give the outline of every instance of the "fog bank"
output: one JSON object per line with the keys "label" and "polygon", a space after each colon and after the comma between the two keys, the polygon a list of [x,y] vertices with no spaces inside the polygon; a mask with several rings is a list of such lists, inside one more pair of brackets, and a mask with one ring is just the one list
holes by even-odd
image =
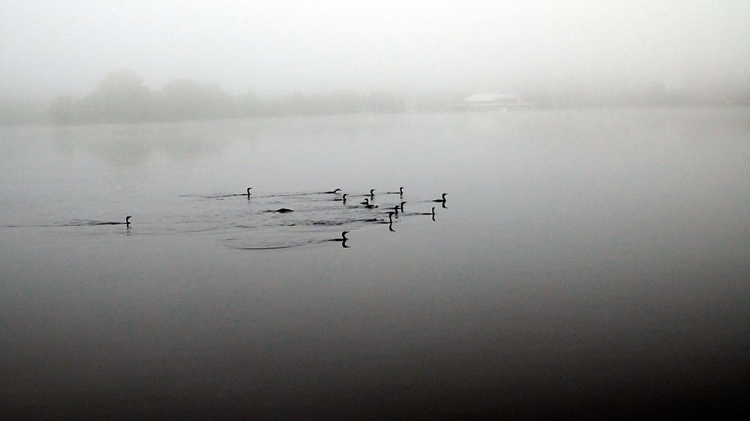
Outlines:
{"label": "fog bank", "polygon": [[691,91],[729,91],[747,87],[750,76],[750,29],[750,3],[741,0],[716,2],[702,1],[539,1],[525,2],[475,1],[467,3],[444,1],[341,1],[325,2],[294,0],[279,3],[227,1],[191,4],[177,1],[137,1],[114,4],[74,0],[56,2],[7,0],[0,4],[0,97],[54,97],[67,94],[80,97],[92,92],[108,73],[122,69],[132,70],[154,91],[175,80],[186,79],[202,84],[215,84],[231,95],[253,94],[262,98],[294,93],[311,94],[345,90],[368,94],[374,91],[425,92],[550,91],[570,88],[579,91],[621,93],[652,86]]}

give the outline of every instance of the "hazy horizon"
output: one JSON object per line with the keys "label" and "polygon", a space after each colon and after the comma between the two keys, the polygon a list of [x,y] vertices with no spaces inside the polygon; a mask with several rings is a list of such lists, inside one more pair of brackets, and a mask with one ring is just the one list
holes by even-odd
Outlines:
{"label": "hazy horizon", "polygon": [[308,93],[342,90],[367,91],[512,91],[572,86],[590,90],[621,91],[657,84],[676,90],[717,90],[750,85],[750,3],[743,1],[675,1],[651,2],[585,1],[577,2],[537,1],[526,3],[479,1],[467,3],[435,1],[334,2],[292,1],[279,3],[218,1],[204,4],[183,4],[177,1],[135,2],[116,4],[82,1],[43,2],[10,0],[0,4],[0,96],[29,97],[82,96],[92,91],[109,72],[125,69],[135,72],[151,90],[177,79],[216,84],[232,95],[248,93],[269,96],[295,92]]}

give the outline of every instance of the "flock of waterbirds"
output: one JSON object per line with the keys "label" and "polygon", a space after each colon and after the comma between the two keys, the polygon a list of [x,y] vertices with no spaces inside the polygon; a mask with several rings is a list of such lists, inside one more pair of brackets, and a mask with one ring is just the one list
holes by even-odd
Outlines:
{"label": "flock of waterbirds", "polygon": [[[415,216],[429,216],[435,222],[437,205],[447,210],[446,192],[438,199],[421,200],[405,198],[404,187],[399,187],[397,191],[388,191],[377,195],[375,188],[366,193],[345,193],[339,188],[327,191],[255,194],[249,186],[244,193],[209,195],[182,195],[186,198],[201,200],[224,200],[241,197],[246,198],[249,204],[257,205],[250,214],[244,214],[241,220],[227,222],[234,227],[257,234],[262,230],[272,237],[282,228],[305,228],[309,229],[321,228],[329,231],[333,228],[343,229],[339,237],[320,240],[309,239],[280,241],[276,235],[276,240],[259,243],[252,243],[242,237],[234,237],[227,240],[230,247],[238,249],[265,249],[286,248],[315,243],[337,242],[347,249],[348,234],[354,229],[371,224],[387,225],[390,231],[395,232],[394,224],[405,218]],[[130,230],[132,216],[127,216],[124,222],[101,222],[96,225],[108,225],[123,224]],[[412,211],[413,207],[422,211]]]}

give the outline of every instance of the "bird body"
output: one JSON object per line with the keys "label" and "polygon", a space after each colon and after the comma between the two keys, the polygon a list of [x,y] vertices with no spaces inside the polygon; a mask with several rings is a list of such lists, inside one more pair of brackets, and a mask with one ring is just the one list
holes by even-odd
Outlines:
{"label": "bird body", "polygon": [[348,194],[344,193],[341,198],[334,198],[333,201],[341,201],[345,204],[347,199],[347,195]]}
{"label": "bird body", "polygon": [[343,238],[336,238],[329,241],[341,241],[346,242],[348,239],[346,235],[351,231],[344,231],[341,233],[341,237]]}
{"label": "bird body", "polygon": [[398,195],[403,196],[404,193],[403,192],[404,187],[399,187],[399,191],[397,192],[387,192],[387,194],[400,194]]}
{"label": "bird body", "polygon": [[442,193],[442,198],[440,199],[433,200],[433,202],[438,202],[445,203],[446,201],[446,197],[447,193]]}

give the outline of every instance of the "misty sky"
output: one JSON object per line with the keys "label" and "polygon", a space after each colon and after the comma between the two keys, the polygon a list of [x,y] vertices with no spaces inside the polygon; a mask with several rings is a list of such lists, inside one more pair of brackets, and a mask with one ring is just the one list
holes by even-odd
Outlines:
{"label": "misty sky", "polygon": [[332,90],[452,90],[488,91],[545,88],[569,84],[601,89],[626,89],[640,84],[661,83],[674,88],[750,82],[750,0],[586,1],[356,1],[178,1],[138,0],[119,2],[72,0],[1,0],[0,5],[0,95],[25,96],[83,95],[91,91],[110,71],[130,69],[154,90],[170,81],[183,78],[203,83],[217,83],[231,94],[252,93],[263,96],[295,92],[328,92]]}

